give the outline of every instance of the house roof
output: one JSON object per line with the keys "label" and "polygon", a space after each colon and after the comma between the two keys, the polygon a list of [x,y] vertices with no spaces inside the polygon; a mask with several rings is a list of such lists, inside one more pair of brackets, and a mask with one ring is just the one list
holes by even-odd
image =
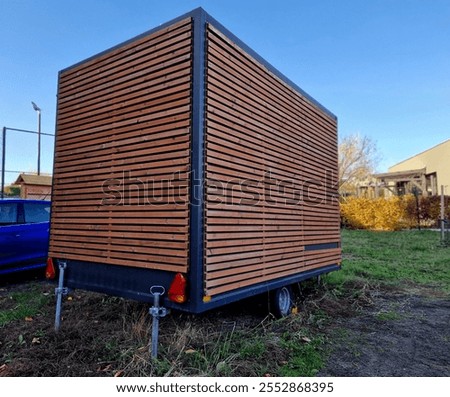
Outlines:
{"label": "house roof", "polygon": [[426,168],[421,168],[423,169],[419,169],[400,171],[383,173],[375,174],[372,176],[378,179],[397,179],[403,177],[413,177],[418,175],[420,176],[424,174],[426,174]]}
{"label": "house roof", "polygon": [[398,163],[394,164],[393,166],[389,167],[389,169],[394,168],[399,165],[408,161],[416,157],[423,155],[423,154],[436,149],[437,148],[450,142],[450,139],[448,139],[436,145],[417,154],[409,157],[407,159],[403,160]]}
{"label": "house roof", "polygon": [[52,186],[52,177],[51,175],[47,175],[27,174],[24,173],[20,174],[15,182],[15,184],[24,184],[35,185],[48,186]]}

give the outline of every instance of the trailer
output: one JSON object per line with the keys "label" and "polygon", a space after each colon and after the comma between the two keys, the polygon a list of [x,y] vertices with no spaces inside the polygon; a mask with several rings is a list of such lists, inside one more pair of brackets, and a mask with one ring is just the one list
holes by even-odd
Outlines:
{"label": "trailer", "polygon": [[58,298],[69,288],[90,290],[152,303],[156,317],[164,315],[161,306],[191,313],[200,313],[257,294],[271,292],[276,310],[281,315],[289,313],[291,298],[290,285],[339,269],[341,261],[337,160],[337,117],[268,63],[200,8],[59,72],[55,152],[49,256],[49,267],[59,265]]}

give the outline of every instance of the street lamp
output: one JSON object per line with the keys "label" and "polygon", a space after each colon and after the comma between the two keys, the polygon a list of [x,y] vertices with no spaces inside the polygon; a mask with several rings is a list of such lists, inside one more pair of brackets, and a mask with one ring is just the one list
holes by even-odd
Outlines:
{"label": "street lamp", "polygon": [[37,112],[38,122],[38,147],[37,166],[37,175],[40,175],[40,167],[41,147],[41,109],[32,101],[31,103],[33,107],[33,109]]}

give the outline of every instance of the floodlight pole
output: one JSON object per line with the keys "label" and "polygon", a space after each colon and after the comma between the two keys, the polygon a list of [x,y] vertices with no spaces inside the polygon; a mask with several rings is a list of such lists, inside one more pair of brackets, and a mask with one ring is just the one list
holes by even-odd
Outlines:
{"label": "floodlight pole", "polygon": [[32,100],[31,104],[32,102],[33,109],[37,112],[38,124],[38,146],[37,165],[37,175],[40,175],[40,168],[41,148],[41,110]]}

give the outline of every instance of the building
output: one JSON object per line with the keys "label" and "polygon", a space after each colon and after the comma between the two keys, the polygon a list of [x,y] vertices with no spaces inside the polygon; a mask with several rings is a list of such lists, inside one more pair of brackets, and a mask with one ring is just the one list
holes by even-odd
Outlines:
{"label": "building", "polygon": [[21,193],[20,194],[21,198],[32,199],[51,200],[52,180],[52,175],[45,175],[29,174],[21,173],[13,185],[19,185],[21,189]]}
{"label": "building", "polygon": [[374,175],[376,182],[376,195],[378,195],[380,188],[386,189],[393,194],[398,195],[412,193],[416,193],[426,195],[435,195],[440,193],[441,186],[444,186],[446,195],[450,193],[450,138],[442,143],[422,152],[399,163],[389,168],[389,172]]}

